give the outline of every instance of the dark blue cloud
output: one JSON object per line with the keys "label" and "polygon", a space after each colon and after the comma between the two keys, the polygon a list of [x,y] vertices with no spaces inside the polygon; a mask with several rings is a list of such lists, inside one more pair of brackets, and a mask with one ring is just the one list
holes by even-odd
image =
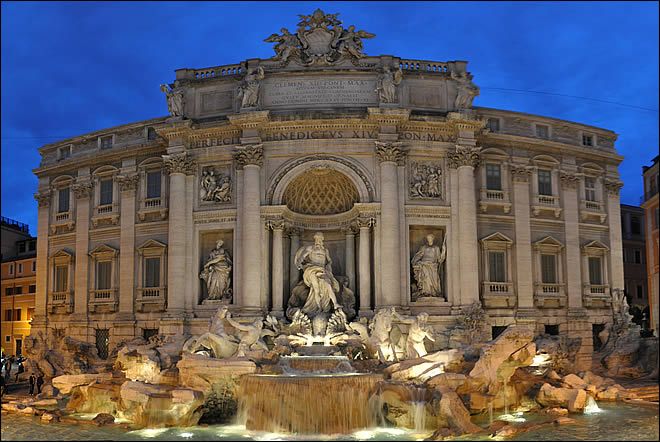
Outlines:
{"label": "dark blue cloud", "polygon": [[618,132],[617,150],[626,157],[620,169],[625,185],[621,195],[622,203],[637,204],[642,193],[641,167],[658,153],[658,113],[573,98],[488,89],[499,88],[554,92],[658,109],[658,2],[187,2],[2,2],[2,215],[29,223],[36,234],[36,204],[32,197],[38,183],[31,170],[39,165],[38,146],[63,138],[116,125],[165,115],[166,105],[157,85],[173,80],[175,68],[215,66],[273,54],[271,46],[261,40],[283,26],[294,29],[300,13],[309,14],[319,6],[327,12],[339,12],[343,22],[374,33],[378,36],[365,42],[365,52],[428,60],[467,60],[481,92],[474,105],[545,115],[603,127]]}

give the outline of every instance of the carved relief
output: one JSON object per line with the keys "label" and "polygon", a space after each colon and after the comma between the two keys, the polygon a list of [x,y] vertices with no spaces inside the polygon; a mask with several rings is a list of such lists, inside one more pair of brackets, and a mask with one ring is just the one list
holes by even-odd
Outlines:
{"label": "carved relief", "polygon": [[263,165],[263,144],[252,144],[250,145],[238,146],[235,151],[234,158],[240,169],[247,165],[256,165],[260,167]]}
{"label": "carved relief", "polygon": [[398,68],[395,72],[391,72],[389,67],[385,66],[384,71],[379,77],[377,87],[375,91],[378,92],[381,103],[397,103],[397,86],[401,83],[403,75],[401,68]]}
{"label": "carved relief", "polygon": [[399,142],[385,142],[375,141],[376,149],[376,154],[380,162],[392,161],[397,163],[397,165],[403,165],[405,161],[406,154],[405,149],[401,147],[403,143]]}
{"label": "carved relief", "polygon": [[521,166],[511,165],[509,171],[511,175],[514,182],[528,182],[532,174],[532,170],[526,166]]}
{"label": "carved relief", "polygon": [[439,198],[442,196],[441,189],[442,170],[440,164],[434,164],[411,162],[409,194],[411,198]]}
{"label": "carved relief", "polygon": [[183,90],[177,87],[173,89],[165,84],[161,84],[160,89],[166,95],[168,110],[171,116],[176,117],[183,117],[184,113],[184,101]]}
{"label": "carved relief", "polygon": [[449,168],[458,168],[462,166],[469,166],[475,168],[480,164],[480,148],[476,147],[469,147],[457,146],[455,150],[449,151],[447,156]]}
{"label": "carved relief", "polygon": [[609,195],[619,195],[620,190],[624,183],[617,179],[607,179],[607,178],[603,180],[603,186],[605,187],[606,191]]}
{"label": "carved relief", "polygon": [[575,174],[571,174],[566,172],[561,172],[560,176],[560,180],[564,188],[571,189],[575,189],[578,187],[580,180],[580,176]]}
{"label": "carved relief", "polygon": [[195,171],[195,161],[188,157],[186,152],[170,155],[163,155],[164,164],[166,169],[169,174],[180,173],[188,175],[193,175]]}
{"label": "carved relief", "polygon": [[41,191],[43,192],[36,193],[34,194],[34,198],[38,203],[38,207],[48,207],[50,204],[51,196],[51,192],[49,191]]}
{"label": "carved relief", "polygon": [[80,182],[73,185],[72,189],[77,199],[78,198],[88,198],[92,194],[93,188],[93,184],[90,180],[86,182]]}
{"label": "carved relief", "polygon": [[140,178],[138,174],[134,174],[132,175],[120,175],[116,177],[119,187],[120,191],[131,191],[136,189],[139,182],[139,178]]}
{"label": "carved relief", "polygon": [[219,172],[212,167],[207,167],[203,169],[201,179],[200,177],[199,196],[201,201],[222,202],[230,202],[232,189],[231,186],[231,178],[229,174],[224,174]]}
{"label": "carved relief", "polygon": [[243,83],[239,87],[238,96],[241,100],[241,109],[252,108],[256,108],[259,104],[259,95],[260,83],[265,77],[265,73],[263,68],[260,65],[257,69],[253,69],[248,72],[244,78]]}
{"label": "carved relief", "polygon": [[296,35],[292,34],[285,28],[280,29],[281,35],[273,34],[267,38],[265,42],[277,43],[274,49],[277,55],[272,59],[279,60],[284,66],[293,58],[305,65],[319,64],[324,65],[335,63],[343,58],[348,58],[355,63],[364,56],[362,38],[372,38],[376,35],[363,31],[356,31],[353,25],[344,30],[341,21],[337,19],[337,14],[327,14],[318,8],[312,15],[300,15],[301,20],[298,24]]}

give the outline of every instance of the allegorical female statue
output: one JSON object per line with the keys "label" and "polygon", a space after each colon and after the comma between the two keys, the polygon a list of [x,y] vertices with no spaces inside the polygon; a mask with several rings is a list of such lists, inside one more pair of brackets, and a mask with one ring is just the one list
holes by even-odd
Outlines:
{"label": "allegorical female statue", "polygon": [[179,88],[171,89],[165,84],[162,84],[160,87],[161,91],[166,95],[168,106],[168,110],[171,116],[177,117],[182,116],[184,112],[183,93]]}
{"label": "allegorical female statue", "polygon": [[376,91],[379,95],[380,101],[383,103],[396,103],[396,88],[401,83],[403,75],[400,68],[393,73],[388,66],[384,66],[384,70],[379,79]]}
{"label": "allegorical female statue", "polygon": [[228,253],[223,247],[223,240],[218,240],[215,247],[209,255],[209,259],[204,265],[203,269],[199,277],[206,282],[208,295],[207,299],[212,300],[217,300],[231,297],[230,274],[232,267],[232,262]]}
{"label": "allegorical female statue", "polygon": [[332,312],[340,306],[337,300],[337,295],[340,291],[340,287],[339,283],[333,274],[331,265],[332,263],[328,249],[323,244],[324,236],[321,232],[317,232],[314,236],[314,245],[301,247],[296,253],[294,259],[295,266],[299,269],[303,271],[303,282],[309,289],[309,293],[305,302],[301,310],[309,317],[313,317],[320,313],[325,313]]}
{"label": "allegorical female statue", "polygon": [[250,108],[258,105],[259,95],[260,81],[265,78],[265,73],[263,67],[259,66],[256,70],[254,69],[249,72],[245,77],[242,85],[239,90],[239,96],[241,99],[241,108]]}
{"label": "allegorical female statue", "polygon": [[435,235],[429,233],[426,237],[426,244],[423,244],[413,258],[411,262],[417,287],[413,294],[416,298],[423,297],[442,297],[442,282],[440,276],[440,269],[446,258],[446,234],[444,237],[443,243],[441,248],[434,244]]}

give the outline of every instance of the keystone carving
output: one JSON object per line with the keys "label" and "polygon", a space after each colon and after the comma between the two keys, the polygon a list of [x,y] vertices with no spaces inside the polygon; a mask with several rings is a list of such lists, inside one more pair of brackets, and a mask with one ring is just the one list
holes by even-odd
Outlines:
{"label": "keystone carving", "polygon": [[261,167],[263,164],[263,144],[251,144],[237,147],[234,154],[234,158],[239,168],[242,168],[248,165],[255,165]]}
{"label": "keystone carving", "polygon": [[479,155],[480,148],[476,147],[469,147],[457,146],[455,150],[449,152],[447,157],[448,159],[448,164],[450,168],[458,168],[464,166],[469,166],[475,168],[479,165],[480,161],[480,153]]}
{"label": "keystone carving", "polygon": [[120,191],[130,191],[136,189],[139,181],[139,174],[133,174],[131,175],[120,175],[116,178],[119,185]]}
{"label": "keystone carving", "polygon": [[405,162],[406,153],[405,149],[401,147],[403,143],[399,142],[387,142],[375,141],[376,149],[376,154],[380,163],[389,161],[397,163],[397,165],[403,165]]}
{"label": "keystone carving", "polygon": [[189,175],[193,175],[195,170],[195,162],[190,158],[188,156],[186,152],[170,155],[163,155],[164,164],[166,169],[169,174],[173,174],[178,173]]}
{"label": "keystone carving", "polygon": [[50,204],[51,196],[51,192],[49,191],[42,191],[44,192],[35,193],[34,195],[34,199],[38,202],[38,206],[41,207],[48,207]]}

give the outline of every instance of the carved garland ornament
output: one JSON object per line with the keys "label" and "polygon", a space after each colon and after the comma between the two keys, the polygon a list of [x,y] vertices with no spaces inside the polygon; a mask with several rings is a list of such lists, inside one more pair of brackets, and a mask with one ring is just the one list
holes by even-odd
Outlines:
{"label": "carved garland ornament", "polygon": [[77,199],[78,198],[84,198],[88,197],[92,194],[93,188],[93,184],[90,180],[86,182],[75,183],[72,187],[72,189]]}
{"label": "carved garland ornament", "polygon": [[136,189],[139,182],[139,178],[140,178],[138,174],[133,174],[131,175],[118,175],[116,179],[119,185],[120,191],[131,191]]}
{"label": "carved garland ornament", "polygon": [[38,206],[41,207],[47,207],[50,205],[51,193],[50,191],[42,191],[44,192],[39,192],[34,194],[34,199],[38,202]]}
{"label": "carved garland ornament", "polygon": [[234,158],[240,169],[248,165],[255,165],[261,167],[263,164],[263,144],[252,144],[237,147],[234,154]]}
{"label": "carved garland ornament", "polygon": [[405,164],[406,150],[400,146],[402,146],[402,142],[385,142],[375,141],[376,149],[376,153],[377,157],[380,162],[394,162],[398,164],[396,165],[401,165]]}
{"label": "carved garland ornament", "polygon": [[171,174],[179,173],[189,175],[193,175],[195,171],[195,161],[188,157],[186,152],[170,155],[163,155],[164,165],[168,173]]}
{"label": "carved garland ornament", "polygon": [[619,195],[620,190],[623,186],[623,182],[617,179],[604,179],[603,184],[608,194],[613,195]]}
{"label": "carved garland ornament", "polygon": [[455,150],[449,151],[447,156],[449,168],[458,168],[464,166],[469,166],[475,168],[480,164],[480,148],[476,147],[467,147],[457,146]]}

